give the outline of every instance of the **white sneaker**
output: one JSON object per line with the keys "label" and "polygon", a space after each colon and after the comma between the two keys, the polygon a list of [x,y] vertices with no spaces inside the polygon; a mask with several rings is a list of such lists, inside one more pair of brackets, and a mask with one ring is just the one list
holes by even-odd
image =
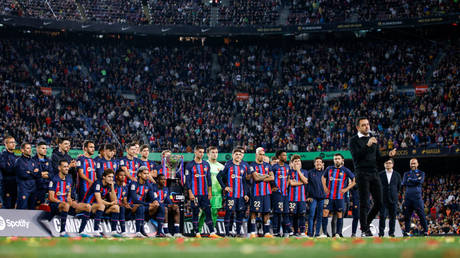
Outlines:
{"label": "white sneaker", "polygon": [[140,232],[136,232],[135,236],[133,237],[140,238],[146,238],[146,236],[145,236]]}
{"label": "white sneaker", "polygon": [[285,238],[289,238],[290,236],[290,234],[289,233],[285,233],[284,236]]}
{"label": "white sneaker", "polygon": [[97,231],[91,236],[94,237],[99,237],[99,238],[104,236],[101,234],[102,233]]}
{"label": "white sneaker", "polygon": [[176,238],[183,238],[184,236],[180,233],[175,233],[173,236]]}
{"label": "white sneaker", "polygon": [[307,237],[305,233],[302,233],[301,232],[300,237],[303,238]]}
{"label": "white sneaker", "polygon": [[318,238],[326,238],[328,237],[324,234],[320,234],[322,235],[318,236]]}
{"label": "white sneaker", "polygon": [[68,237],[70,236],[66,233],[68,232],[63,231],[65,232],[60,232],[59,235],[61,237]]}
{"label": "white sneaker", "polygon": [[122,232],[121,235],[122,236],[120,237],[131,238],[131,235],[130,234],[126,232]]}
{"label": "white sneaker", "polygon": [[171,238],[173,236],[169,233],[168,233],[166,234],[165,235],[166,238]]}

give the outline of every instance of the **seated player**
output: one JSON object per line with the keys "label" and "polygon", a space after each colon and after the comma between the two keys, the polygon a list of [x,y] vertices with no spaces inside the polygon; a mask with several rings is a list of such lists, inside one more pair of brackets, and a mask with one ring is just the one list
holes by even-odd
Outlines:
{"label": "seated player", "polygon": [[291,158],[291,165],[289,185],[289,211],[291,215],[293,220],[294,234],[297,235],[300,227],[300,237],[306,237],[305,231],[306,213],[306,203],[305,192],[306,184],[308,184],[308,178],[307,171],[301,169],[302,165],[301,160],[299,155],[293,155]]}
{"label": "seated player", "polygon": [[[160,174],[157,178],[158,183],[156,190],[157,197],[160,205],[165,207],[165,220],[163,226],[163,232],[166,237],[171,237],[173,233],[174,237],[183,237],[180,231],[179,225],[180,221],[180,216],[179,209],[178,205],[173,204],[170,198],[170,192],[166,185],[166,179],[164,175]],[[174,228],[172,231],[168,229],[168,220],[169,214],[173,214],[174,218]]]}
{"label": "seated player", "polygon": [[129,187],[129,201],[131,208],[131,212],[134,213],[136,222],[136,237],[141,238],[148,237],[143,228],[146,214],[153,215],[159,207],[159,203],[154,196],[154,189],[152,189],[152,185],[148,182],[149,173],[147,167],[141,166],[137,172],[137,179],[132,181]]}
{"label": "seated player", "polygon": [[91,208],[89,204],[75,202],[72,198],[72,194],[74,197],[73,189],[71,188],[72,182],[72,177],[68,175],[69,167],[69,163],[65,160],[61,160],[58,164],[58,174],[54,176],[51,180],[49,184],[49,193],[48,197],[52,214],[59,214],[61,222],[60,236],[67,237],[68,235],[65,230],[67,216],[70,208],[74,208],[77,213],[82,213],[82,219],[79,231],[80,235],[84,237],[89,236],[82,233],[87,223],[87,222]]}
{"label": "seated player", "polygon": [[118,168],[116,172],[115,179],[116,181],[114,187],[115,192],[118,203],[119,208],[120,206],[120,211],[118,220],[120,224],[121,232],[121,236],[124,237],[128,237],[129,235],[126,231],[126,212],[131,212],[131,207],[128,203],[127,196],[128,198],[128,186],[125,182],[126,177],[124,169]]}
{"label": "seated player", "polygon": [[119,215],[120,210],[118,205],[114,188],[114,171],[111,169],[106,169],[103,173],[101,179],[97,179],[91,186],[83,198],[83,203],[91,204],[91,212],[95,214],[94,218],[94,225],[95,237],[100,237],[102,236],[99,230],[99,226],[104,212],[110,215],[111,221],[112,237],[118,237],[120,236],[116,231],[116,225]]}
{"label": "seated player", "polygon": [[[330,211],[337,212],[337,225],[336,236],[343,237],[342,232],[343,222],[344,200],[344,194],[350,190],[351,188],[355,186],[355,176],[348,168],[344,167],[344,157],[340,154],[334,154],[334,166],[330,166],[326,168],[322,180],[325,191],[328,198],[325,202],[325,208],[323,211],[323,219],[322,223],[323,231],[323,236],[327,232],[328,216]],[[349,185],[349,180],[351,182]]]}

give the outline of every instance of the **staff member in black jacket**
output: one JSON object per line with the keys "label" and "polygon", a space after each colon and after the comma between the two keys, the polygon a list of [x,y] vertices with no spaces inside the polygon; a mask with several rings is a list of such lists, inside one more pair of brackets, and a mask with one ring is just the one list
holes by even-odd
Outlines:
{"label": "staff member in black jacket", "polygon": [[[379,236],[382,237],[384,236],[385,220],[388,214],[389,220],[389,230],[388,234],[390,237],[394,237],[396,217],[397,211],[398,198],[399,192],[401,188],[401,177],[399,173],[393,170],[394,160],[391,158],[384,162],[385,170],[379,173],[383,191],[383,205],[381,209],[380,215],[379,230]],[[388,213],[385,212],[388,211]]]}
{"label": "staff member in black jacket", "polygon": [[[370,229],[370,224],[380,210],[382,205],[382,188],[379,175],[378,177],[377,164],[378,160],[382,160],[378,146],[377,139],[370,134],[370,126],[367,118],[361,117],[356,120],[356,126],[358,133],[349,140],[349,147],[353,161],[357,178],[357,182],[359,190],[360,208],[360,220],[362,236],[372,236]],[[369,199],[371,193],[375,203],[369,213]],[[396,149],[394,149],[389,152],[389,156],[392,157],[396,154]]]}

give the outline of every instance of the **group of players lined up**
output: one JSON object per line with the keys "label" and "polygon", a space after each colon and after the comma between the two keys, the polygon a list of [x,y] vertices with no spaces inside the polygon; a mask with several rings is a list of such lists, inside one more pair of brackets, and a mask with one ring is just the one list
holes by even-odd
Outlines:
{"label": "group of players lined up", "polygon": [[[47,156],[47,144],[38,142],[36,157],[31,157],[31,144],[25,143],[21,145],[22,157],[16,158],[12,152],[15,147],[14,138],[8,136],[5,140],[6,151],[1,155],[2,171],[12,170],[5,173],[5,208],[14,208],[11,175],[16,177],[13,185],[17,185],[17,209],[34,209],[39,205],[48,203],[53,213],[59,215],[61,220],[61,236],[68,236],[65,231],[66,219],[69,212],[74,213],[82,220],[79,233],[83,235],[86,224],[91,215],[95,219],[94,230],[98,236],[100,222],[103,216],[109,217],[113,236],[119,236],[115,228],[119,224],[122,232],[120,236],[126,236],[125,219],[135,219],[136,237],[146,237],[143,227],[144,219],[155,218],[158,222],[158,236],[182,236],[179,230],[179,207],[171,201],[165,180],[178,171],[172,171],[167,167],[148,160],[149,146],[131,143],[126,146],[127,155],[119,160],[114,159],[116,151],[114,145],[106,144],[99,150],[99,156],[94,158],[95,144],[91,141],[86,141],[83,145],[84,154],[73,160],[67,153],[70,148],[70,142],[65,139],[59,139],[59,148],[54,150],[51,160]],[[248,208],[250,212],[248,223],[248,231],[251,237],[256,237],[256,218],[260,216],[263,220],[263,236],[272,238],[271,229],[275,236],[281,236],[281,225],[284,236],[295,235],[305,236],[307,201],[309,201],[308,236],[319,236],[321,226],[326,233],[328,211],[337,212],[337,235],[341,236],[344,207],[344,195],[356,184],[352,171],[344,167],[344,157],[340,154],[334,155],[334,165],[325,169],[323,161],[319,156],[314,162],[315,168],[309,171],[303,170],[300,156],[293,155],[288,164],[286,151],[278,151],[270,164],[263,148],[256,149],[256,161],[250,164],[243,161],[244,149],[237,146],[232,153],[232,159],[223,166],[216,161],[218,149],[210,146],[207,151],[210,158],[207,162],[203,160],[205,148],[197,145],[194,150],[194,160],[186,165],[184,175],[176,175],[183,178],[184,188],[190,202],[194,234],[201,238],[198,226],[200,208],[206,216],[206,223],[211,233],[209,237],[218,238],[211,213],[212,186],[211,169],[216,170],[214,175],[222,189],[222,204],[225,211],[224,223],[227,236],[231,234],[231,225],[236,221],[236,236],[242,236],[241,227]],[[174,213],[174,229],[168,230],[167,213]],[[163,157],[171,155],[171,151],[166,150],[162,152]],[[76,170],[76,177],[72,177],[68,172],[72,169]]]}

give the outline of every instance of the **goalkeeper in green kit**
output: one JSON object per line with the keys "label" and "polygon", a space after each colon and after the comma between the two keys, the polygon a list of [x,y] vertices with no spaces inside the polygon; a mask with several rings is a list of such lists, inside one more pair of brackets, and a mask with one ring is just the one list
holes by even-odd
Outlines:
{"label": "goalkeeper in green kit", "polygon": [[[211,177],[212,181],[212,199],[210,200],[211,206],[212,217],[214,225],[216,227],[216,222],[218,210],[222,208],[222,190],[220,185],[216,177],[219,172],[224,169],[224,165],[217,161],[218,153],[218,149],[214,146],[210,146],[207,150],[208,162],[210,166]],[[200,216],[199,226],[200,230],[204,222],[205,217],[203,213]]]}

